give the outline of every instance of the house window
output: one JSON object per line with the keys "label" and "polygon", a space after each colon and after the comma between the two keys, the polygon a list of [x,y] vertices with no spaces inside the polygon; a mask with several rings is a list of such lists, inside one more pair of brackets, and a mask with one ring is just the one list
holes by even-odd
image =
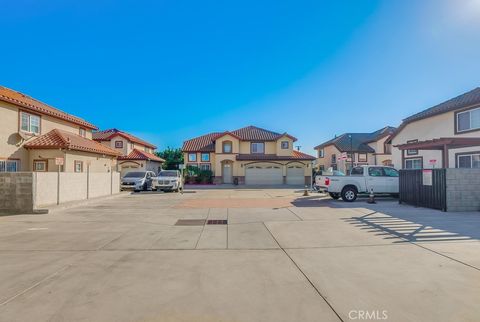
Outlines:
{"label": "house window", "polygon": [[47,161],[45,160],[35,160],[33,164],[33,170],[37,172],[43,172],[47,171]]}
{"label": "house window", "polygon": [[264,143],[262,142],[252,142],[251,145],[251,153],[254,154],[263,154],[264,152]]}
{"label": "house window", "polygon": [[358,156],[358,162],[367,162],[367,154],[365,153],[359,153]]}
{"label": "house window", "polygon": [[0,172],[17,172],[18,170],[18,161],[16,160],[0,160]]}
{"label": "house window", "polygon": [[457,132],[461,132],[473,130],[478,129],[480,129],[480,108],[475,108],[477,109],[474,109],[462,112],[456,114],[457,119],[456,122],[456,128]]}
{"label": "house window", "polygon": [[[407,155],[416,155],[418,154],[418,150],[416,149],[409,149],[406,151]],[[415,140],[411,140],[407,141],[407,145],[409,143],[415,143],[419,141],[416,138]]]}
{"label": "house window", "polygon": [[422,158],[411,158],[409,159],[405,159],[405,163],[404,168],[407,169],[422,169],[423,167],[423,162]]}
{"label": "house window", "polygon": [[222,149],[223,153],[232,153],[232,142],[230,141],[224,141],[222,144]]}
{"label": "house window", "polygon": [[210,154],[208,153],[202,153],[201,156],[201,161],[204,162],[209,162],[210,160]]}
{"label": "house window", "polygon": [[80,173],[83,172],[83,162],[81,161],[74,161],[74,170],[76,173]]}
{"label": "house window", "polygon": [[352,153],[347,153],[347,159],[349,162],[354,161],[355,161],[355,156],[353,153],[353,160],[352,157]]}
{"label": "house window", "polygon": [[480,168],[480,154],[471,154],[469,155],[458,155],[457,158],[457,167],[460,168]]}
{"label": "house window", "polygon": [[332,164],[336,164],[336,154],[332,154],[331,157],[331,162]]}
{"label": "house window", "polygon": [[122,141],[118,140],[120,141],[115,141],[115,148],[123,148],[123,141]]}
{"label": "house window", "polygon": [[289,149],[289,141],[282,141],[281,144],[281,148],[284,149]]}
{"label": "house window", "polygon": [[191,162],[195,162],[197,161],[197,157],[196,153],[189,153],[188,156],[188,161]]}
{"label": "house window", "polygon": [[86,137],[86,129],[84,128],[79,128],[79,135],[83,137]]}
{"label": "house window", "polygon": [[40,134],[40,116],[30,114],[25,112],[21,112],[21,131],[36,134]]}
{"label": "house window", "polygon": [[318,157],[320,158],[324,158],[324,149],[320,149],[319,151],[318,149]]}
{"label": "house window", "polygon": [[204,171],[209,170],[207,171],[211,170],[211,166],[210,163],[206,163],[204,164],[200,164],[200,170]]}

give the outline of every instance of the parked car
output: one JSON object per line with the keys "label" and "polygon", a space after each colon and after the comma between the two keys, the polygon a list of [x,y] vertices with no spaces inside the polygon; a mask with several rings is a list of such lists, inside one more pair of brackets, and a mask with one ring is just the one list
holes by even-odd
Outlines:
{"label": "parked car", "polygon": [[320,191],[328,192],[333,199],[337,199],[341,197],[343,201],[352,202],[356,200],[359,194],[369,194],[372,190],[376,194],[391,194],[397,196],[399,192],[399,174],[397,170],[391,167],[383,166],[370,166],[359,166],[352,168],[349,176],[335,175],[321,175],[316,177],[316,184]]}
{"label": "parked car", "polygon": [[143,190],[147,190],[151,188],[152,180],[156,175],[153,171],[135,171],[133,172],[128,172],[121,180],[121,190],[133,190],[136,192]]}
{"label": "parked car", "polygon": [[159,172],[157,177],[153,178],[152,183],[152,190],[156,191],[160,190],[161,191],[173,191],[177,192],[183,190],[183,179],[179,170],[163,170]]}

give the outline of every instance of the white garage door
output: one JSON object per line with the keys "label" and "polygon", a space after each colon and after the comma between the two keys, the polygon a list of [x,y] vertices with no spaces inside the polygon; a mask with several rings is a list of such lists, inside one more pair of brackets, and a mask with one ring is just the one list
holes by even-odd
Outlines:
{"label": "white garage door", "polygon": [[286,180],[287,184],[294,185],[305,185],[304,169],[302,166],[296,165],[290,165],[288,166],[287,167],[287,178]]}
{"label": "white garage door", "polygon": [[274,185],[283,184],[282,170],[280,166],[267,166],[254,165],[250,166],[247,166],[246,170],[245,183],[255,185]]}

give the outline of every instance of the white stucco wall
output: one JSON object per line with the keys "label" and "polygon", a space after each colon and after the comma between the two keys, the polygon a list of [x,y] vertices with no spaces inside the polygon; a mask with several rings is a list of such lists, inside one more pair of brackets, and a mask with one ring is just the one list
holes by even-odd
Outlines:
{"label": "white stucco wall", "polygon": [[[422,141],[441,138],[458,137],[480,137],[480,132],[474,132],[459,134],[455,134],[455,112],[452,111],[410,123],[405,126],[392,140],[392,157],[395,167],[402,168],[402,152],[394,145],[404,144],[411,140],[417,140]],[[405,158],[423,157],[423,164],[424,168],[433,168],[429,161],[436,160],[435,168],[443,167],[442,160],[442,151],[420,150],[418,155],[407,155],[405,151]],[[455,153],[458,153],[458,149],[449,151],[449,167],[455,167]],[[469,148],[461,149],[462,152],[475,151],[480,150],[480,147],[473,147]]]}

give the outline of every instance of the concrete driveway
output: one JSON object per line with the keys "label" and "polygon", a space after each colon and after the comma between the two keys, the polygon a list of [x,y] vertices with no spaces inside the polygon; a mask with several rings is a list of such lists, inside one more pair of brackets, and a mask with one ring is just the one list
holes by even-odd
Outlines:
{"label": "concrete driveway", "polygon": [[347,321],[370,320],[405,321],[480,321],[480,213],[451,214],[399,205],[395,200],[382,200],[372,207],[361,200],[352,204],[330,200],[317,194],[307,197],[292,189],[252,189],[189,190],[184,194],[145,193],[126,195],[44,215],[0,216],[0,321],[303,321]]}

